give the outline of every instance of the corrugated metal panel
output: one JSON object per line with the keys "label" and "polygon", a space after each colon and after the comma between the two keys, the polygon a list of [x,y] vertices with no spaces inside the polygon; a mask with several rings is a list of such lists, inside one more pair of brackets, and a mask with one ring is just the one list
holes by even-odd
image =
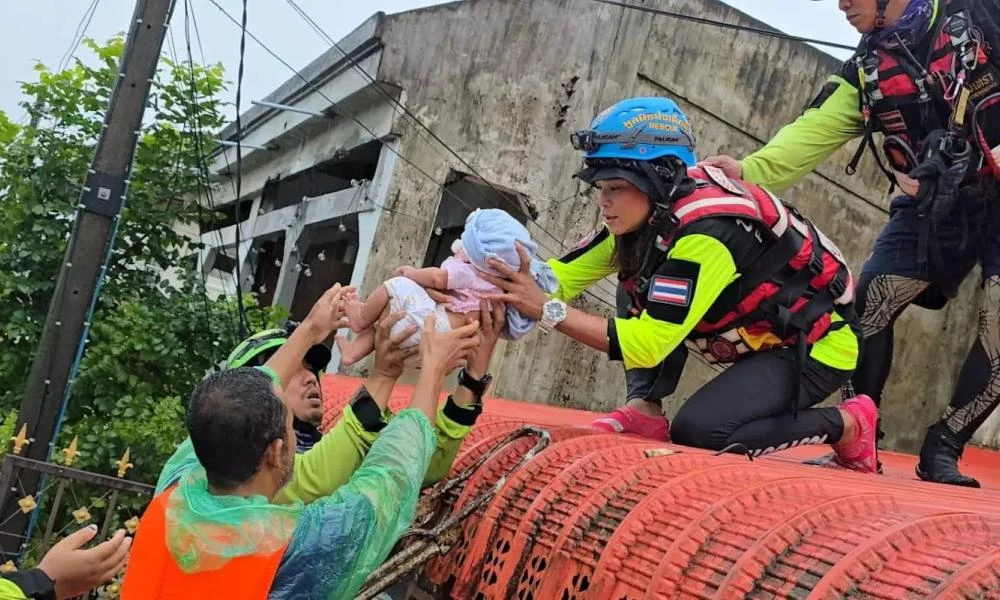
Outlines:
{"label": "corrugated metal panel", "polygon": [[[622,600],[672,598],[1000,598],[1000,492],[991,489],[975,490],[926,484],[910,479],[871,476],[801,465],[790,460],[764,459],[751,462],[737,455],[716,456],[707,452],[571,427],[550,427],[559,420],[559,409],[491,400],[481,422],[464,443],[454,471],[472,465],[509,432],[528,422],[549,426],[553,443],[507,479],[497,497],[465,522],[460,542],[450,553],[430,562],[423,574],[440,597],[482,600],[497,598],[572,600],[586,598]],[[483,463],[454,500],[458,508],[501,478],[534,442],[527,438],[515,441]],[[325,384],[331,403],[350,396],[358,382],[339,378]],[[581,415],[566,411],[565,423],[579,423]],[[401,388],[395,397],[401,403],[409,390]]]}

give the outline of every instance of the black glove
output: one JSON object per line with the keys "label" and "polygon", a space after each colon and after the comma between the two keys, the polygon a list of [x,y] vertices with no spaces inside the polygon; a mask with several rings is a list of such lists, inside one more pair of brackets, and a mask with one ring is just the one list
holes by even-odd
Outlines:
{"label": "black glove", "polygon": [[943,130],[935,130],[929,134],[924,143],[923,161],[908,174],[920,183],[916,197],[918,208],[918,214],[921,218],[929,216],[933,223],[938,223],[951,212],[957,201],[959,188],[968,170],[972,147],[966,140],[954,136]]}

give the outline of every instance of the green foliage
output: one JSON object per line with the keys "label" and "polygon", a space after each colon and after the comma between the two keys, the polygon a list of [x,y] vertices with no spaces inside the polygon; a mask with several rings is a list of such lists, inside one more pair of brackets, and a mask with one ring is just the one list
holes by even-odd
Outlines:
{"label": "green foliage", "polygon": [[[233,300],[207,298],[200,280],[180,268],[185,258],[197,251],[197,246],[177,232],[175,225],[203,220],[199,203],[190,201],[200,189],[194,125],[196,121],[208,140],[224,123],[218,96],[225,86],[222,67],[174,63],[164,57],[152,88],[121,222],[91,327],[89,340],[55,448],[63,448],[78,434],[80,456],[73,466],[114,475],[116,461],[128,447],[134,467],[127,478],[154,483],[160,467],[184,435],[184,412],[189,391],[239,341]],[[92,160],[125,43],[118,36],[101,45],[89,39],[84,42],[95,57],[57,72],[37,64],[37,81],[21,84],[32,125],[17,126],[0,111],[0,262],[0,411],[18,407],[75,217],[82,181]],[[281,315],[255,309],[249,312],[258,328],[272,325]]]}

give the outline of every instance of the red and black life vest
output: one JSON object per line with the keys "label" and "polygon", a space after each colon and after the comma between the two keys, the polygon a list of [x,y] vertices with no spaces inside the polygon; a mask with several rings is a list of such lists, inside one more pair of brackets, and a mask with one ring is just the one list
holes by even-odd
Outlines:
{"label": "red and black life vest", "polygon": [[646,262],[650,266],[638,277],[635,296],[644,297],[656,268],[665,258],[673,243],[691,224],[706,218],[730,217],[759,224],[767,236],[764,254],[752,265],[737,265],[741,275],[725,289],[689,337],[710,362],[733,362],[747,352],[797,344],[808,345],[822,337],[831,327],[831,310],[852,308],[855,288],[849,267],[840,250],[807,219],[766,190],[750,183],[730,179],[716,168],[690,168],[688,174],[697,184],[694,192],[671,203],[675,226],[667,238],[658,238],[656,244],[662,256]]}
{"label": "red and black life vest", "polygon": [[[934,26],[926,56],[914,56],[911,49],[901,48],[891,50],[872,46],[860,48],[853,60],[860,83],[860,109],[865,119],[866,133],[847,170],[852,175],[867,145],[879,160],[871,135],[877,130],[884,134],[883,153],[892,170],[907,173],[920,162],[921,144],[932,130],[951,128],[970,140],[980,150],[976,165],[985,169],[994,168],[994,174],[1000,177],[1000,169],[990,157],[989,149],[1000,143],[1000,72],[990,60],[981,33],[973,27],[970,11],[963,0],[941,0],[943,15]],[[890,169],[880,159],[878,164],[891,180],[896,181]]]}

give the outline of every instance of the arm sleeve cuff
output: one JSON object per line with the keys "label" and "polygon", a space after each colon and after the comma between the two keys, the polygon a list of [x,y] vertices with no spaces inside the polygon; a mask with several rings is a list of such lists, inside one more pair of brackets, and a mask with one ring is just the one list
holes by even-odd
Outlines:
{"label": "arm sleeve cuff", "polygon": [[4,575],[4,578],[13,583],[19,588],[25,597],[40,600],[55,600],[56,598],[53,581],[40,569],[35,568],[26,571],[9,573]]}
{"label": "arm sleeve cuff", "polygon": [[468,407],[459,406],[450,394],[442,410],[442,414],[449,419],[460,425],[468,427],[472,427],[476,422],[483,409],[482,404],[478,404]]}
{"label": "arm sleeve cuff", "polygon": [[386,425],[382,418],[381,412],[376,402],[364,386],[361,386],[350,403],[353,412],[358,421],[365,430],[372,433],[379,433]]}
{"label": "arm sleeve cuff", "polygon": [[616,319],[610,318],[608,321],[607,331],[608,345],[608,354],[609,360],[616,361],[623,361],[623,355],[618,339],[616,327]]}

